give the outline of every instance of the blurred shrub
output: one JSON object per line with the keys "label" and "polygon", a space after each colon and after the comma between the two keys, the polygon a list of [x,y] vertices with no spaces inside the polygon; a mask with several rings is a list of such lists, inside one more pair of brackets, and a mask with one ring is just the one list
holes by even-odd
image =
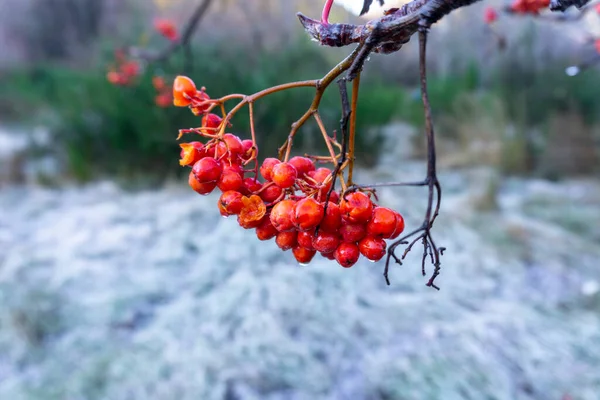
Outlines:
{"label": "blurred shrub", "polygon": [[[153,69],[148,69],[135,87],[115,87],[106,82],[106,67],[100,64],[96,70],[75,70],[60,66],[47,66],[11,73],[0,87],[6,98],[10,98],[13,117],[24,117],[32,114],[51,116],[43,121],[52,125],[56,143],[63,149],[68,164],[76,177],[84,180],[103,174],[131,177],[151,173],[165,176],[180,170],[178,163],[179,148],[175,140],[178,129],[199,126],[201,121],[187,110],[171,107],[163,109],[154,105],[155,92],[151,83]],[[250,94],[271,86],[296,80],[320,78],[333,66],[318,47],[305,46],[290,46],[288,50],[257,55],[243,49],[202,48],[195,51],[193,69],[186,73],[199,85],[204,85],[213,98],[232,93]],[[262,156],[273,155],[288,135],[291,124],[301,116],[312,100],[314,89],[299,88],[272,95],[257,102],[255,106],[255,120]],[[366,127],[381,125],[390,121],[400,104],[401,93],[394,88],[386,87],[381,80],[374,79],[361,93],[357,130],[367,132]],[[322,101],[321,114],[329,130],[339,129],[340,110],[338,89],[333,85]],[[316,124],[307,124],[295,142],[294,152],[320,151],[322,140]],[[358,160],[373,161],[380,145],[376,135],[357,135]],[[232,132],[249,137],[249,114],[244,110],[234,118]],[[183,60],[175,56],[168,64],[157,66],[157,73],[173,76],[182,72]]]}

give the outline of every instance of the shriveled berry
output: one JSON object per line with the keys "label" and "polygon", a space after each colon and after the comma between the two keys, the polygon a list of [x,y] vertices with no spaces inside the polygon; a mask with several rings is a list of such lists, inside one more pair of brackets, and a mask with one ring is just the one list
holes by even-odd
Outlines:
{"label": "shriveled berry", "polygon": [[237,191],[229,190],[231,191],[225,191],[220,197],[218,202],[218,206],[220,213],[224,216],[235,215],[239,214],[243,207],[242,199],[243,195]]}
{"label": "shriveled berry", "polygon": [[261,225],[263,219],[266,215],[266,205],[259,196],[255,195],[251,195],[250,197],[243,196],[242,198],[243,206],[239,214],[238,219],[239,224],[243,227],[247,229],[255,228]]}
{"label": "shriveled berry", "polygon": [[332,253],[338,246],[340,242],[338,235],[334,233],[319,231],[316,237],[313,238],[313,248],[318,251],[322,253]]}
{"label": "shriveled berry", "polygon": [[259,240],[264,241],[269,240],[275,237],[278,233],[274,226],[270,223],[270,218],[264,218],[260,225],[256,229],[256,234]]}
{"label": "shriveled berry", "polygon": [[360,253],[366,258],[371,261],[378,261],[383,258],[386,252],[386,242],[382,239],[377,237],[367,236],[361,240],[358,244]]}
{"label": "shriveled berry", "polygon": [[348,194],[347,194],[341,199],[340,206],[340,211],[342,215],[342,219],[352,223],[367,223],[371,218],[373,210],[373,205],[369,197],[365,194],[361,192],[353,192]]}
{"label": "shriveled berry", "polygon": [[294,207],[296,202],[290,199],[285,199],[275,204],[271,211],[270,218],[273,225],[279,232],[289,231],[294,229],[293,214]]}
{"label": "shriveled berry", "polygon": [[303,178],[307,173],[311,171],[315,171],[315,166],[312,160],[306,157],[296,156],[290,159],[289,162],[297,170],[298,178]]}
{"label": "shriveled berry", "polygon": [[241,174],[239,172],[239,168],[235,167],[230,167],[228,166],[224,168],[220,178],[217,185],[221,191],[236,190],[236,191],[240,189],[242,185],[243,181]]}
{"label": "shriveled berry", "polygon": [[338,205],[332,202],[329,202],[323,219],[321,222],[319,229],[324,231],[331,232],[337,232],[340,227],[342,223],[341,214]]}
{"label": "shriveled berry", "polygon": [[175,106],[183,107],[187,106],[191,104],[191,98],[195,96],[197,90],[195,85],[193,81],[189,78],[185,76],[180,75],[175,78],[173,86],[173,102]]}
{"label": "shriveled berry", "polygon": [[273,167],[281,163],[280,159],[274,158],[266,158],[263,162],[260,168],[260,173],[263,178],[267,181],[272,181],[273,171]]}
{"label": "shriveled berry", "polygon": [[342,242],[336,249],[334,253],[334,257],[339,264],[345,268],[350,268],[358,261],[360,254],[358,247],[355,243]]}
{"label": "shriveled berry", "polygon": [[310,231],[306,232],[305,231],[301,231],[299,232],[298,233],[297,240],[299,245],[309,250],[314,250],[313,243],[312,245],[314,235],[314,231]]}
{"label": "shriveled berry", "polygon": [[276,185],[272,183],[271,183],[266,186],[260,191],[259,195],[266,203],[270,203],[274,202],[278,199],[280,198],[283,193],[283,189]]}
{"label": "shriveled berry", "polygon": [[313,198],[305,198],[298,201],[295,206],[294,213],[294,224],[299,230],[306,231],[315,228],[322,220],[324,216],[324,206]]}
{"label": "shriveled berry", "polygon": [[202,195],[206,195],[212,192],[216,187],[216,182],[201,183],[197,180],[192,170],[189,175],[188,181],[189,185],[193,190]]}
{"label": "shriveled berry", "polygon": [[297,231],[293,230],[294,231],[280,232],[276,235],[276,242],[278,246],[284,251],[289,250],[297,246]]}
{"label": "shriveled berry", "polygon": [[394,239],[400,236],[400,234],[404,231],[405,225],[404,219],[402,215],[400,213],[396,212],[396,227],[394,232],[390,238],[390,239]]}
{"label": "shriveled berry", "polygon": [[217,182],[222,174],[223,169],[221,163],[213,158],[206,157],[206,158],[201,159],[194,164],[192,171],[196,178],[200,183]]}
{"label": "shriveled berry", "polygon": [[359,241],[366,236],[367,232],[366,226],[363,224],[343,223],[339,230],[341,236],[344,242],[349,242],[354,243]]}
{"label": "shriveled berry", "polygon": [[397,213],[389,208],[383,207],[375,207],[373,210],[372,216],[367,225],[367,232],[369,236],[380,237],[386,239],[391,237],[395,233],[397,222]]}
{"label": "shriveled berry", "polygon": [[192,166],[203,157],[203,150],[204,146],[201,142],[195,141],[196,142],[184,143],[180,144],[181,149],[180,156],[181,158],[179,162],[181,166]]}
{"label": "shriveled berry", "polygon": [[297,246],[292,249],[293,254],[297,261],[301,264],[308,264],[314,257],[317,251],[313,250],[307,249],[301,246]]}
{"label": "shriveled berry", "polygon": [[296,180],[297,176],[297,172],[295,168],[291,164],[287,163],[281,163],[273,166],[272,173],[272,178],[273,182],[279,186],[284,189],[289,188],[293,186]]}

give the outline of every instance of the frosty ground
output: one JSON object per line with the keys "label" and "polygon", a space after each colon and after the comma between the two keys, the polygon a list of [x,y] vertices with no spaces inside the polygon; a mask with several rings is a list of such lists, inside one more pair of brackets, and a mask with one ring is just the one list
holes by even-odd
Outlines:
{"label": "frosty ground", "polygon": [[[545,400],[569,398],[591,400],[600,398],[600,182],[588,179],[559,182],[514,178],[502,180],[497,197],[498,208],[485,211],[478,204],[491,173],[484,168],[442,173],[445,200],[435,233],[438,245],[445,246],[439,292],[426,287],[420,272],[420,249],[416,249],[403,266],[393,266],[389,288],[382,279],[383,263],[362,262],[347,270],[319,257],[308,266],[298,266],[289,252],[283,253],[271,242],[259,242],[252,231],[241,230],[234,219],[221,219],[216,208],[217,196],[200,197],[181,184],[171,184],[160,190],[131,193],[105,182],[55,189],[12,185],[0,193],[0,399],[195,399],[536,399]],[[423,189],[381,189],[380,202],[403,212],[411,229],[419,224],[426,198]],[[422,178],[424,165],[418,162],[361,172],[359,182]]]}

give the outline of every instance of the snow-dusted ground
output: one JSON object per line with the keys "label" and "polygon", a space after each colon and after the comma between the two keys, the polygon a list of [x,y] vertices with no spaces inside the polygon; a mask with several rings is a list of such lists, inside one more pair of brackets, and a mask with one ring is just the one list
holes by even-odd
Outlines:
{"label": "snow-dusted ground", "polygon": [[[108,183],[56,190],[14,186],[0,190],[0,399],[117,399],[200,400],[225,399],[491,399],[600,400],[600,181],[584,180],[559,183],[513,179],[502,182],[499,198],[500,211],[480,212],[473,207],[477,189],[487,184],[485,172],[445,172],[441,178],[445,188],[443,208],[436,230],[438,244],[446,247],[439,292],[424,286],[418,249],[405,265],[393,267],[391,288],[382,279],[383,263],[362,262],[347,270],[321,258],[303,268],[295,263],[290,253],[280,252],[273,242],[259,242],[251,231],[241,230],[235,220],[218,217],[215,196],[201,197],[182,186],[172,185],[158,191],[128,193]],[[404,213],[412,227],[419,222],[425,196],[421,189],[381,190],[381,202]],[[409,164],[387,169],[407,179],[420,175],[423,165]],[[385,170],[364,171],[358,182],[387,180]]]}

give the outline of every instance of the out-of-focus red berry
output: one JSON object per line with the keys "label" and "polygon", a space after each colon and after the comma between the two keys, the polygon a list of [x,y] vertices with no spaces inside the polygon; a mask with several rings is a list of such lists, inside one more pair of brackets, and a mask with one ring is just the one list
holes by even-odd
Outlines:
{"label": "out-of-focus red berry", "polygon": [[158,18],[154,20],[154,27],[160,34],[166,38],[171,41],[176,41],[178,38],[178,34],[177,29],[174,23],[167,19],[162,18]]}
{"label": "out-of-focus red berry", "polygon": [[342,267],[347,268],[351,267],[359,260],[360,254],[358,247],[355,243],[342,242],[336,249],[334,252],[334,256],[336,260]]}
{"label": "out-of-focus red berry", "polygon": [[497,13],[493,7],[487,7],[484,12],[484,20],[486,24],[491,24],[495,22],[498,18],[498,14]]}

